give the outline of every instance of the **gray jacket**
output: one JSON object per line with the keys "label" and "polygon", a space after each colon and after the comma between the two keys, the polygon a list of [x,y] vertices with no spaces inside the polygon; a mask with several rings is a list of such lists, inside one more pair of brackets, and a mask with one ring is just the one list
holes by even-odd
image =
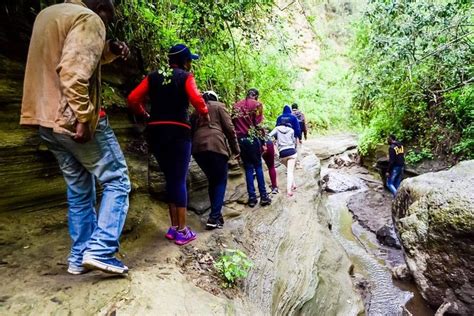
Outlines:
{"label": "gray jacket", "polygon": [[271,137],[275,137],[277,141],[276,142],[278,149],[279,153],[280,152],[286,149],[296,148],[296,140],[294,136],[294,132],[292,128],[282,125],[280,125],[273,129],[269,135]]}

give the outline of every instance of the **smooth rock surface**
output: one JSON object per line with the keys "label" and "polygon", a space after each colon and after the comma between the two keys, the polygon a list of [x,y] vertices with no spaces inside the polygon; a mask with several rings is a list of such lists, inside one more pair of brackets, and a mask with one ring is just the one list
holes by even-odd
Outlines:
{"label": "smooth rock surface", "polygon": [[318,182],[321,165],[315,155],[308,154],[300,161],[304,171],[296,173],[297,186],[304,182],[303,189],[297,189],[295,198],[289,199],[279,194],[273,201],[271,206],[249,213],[252,219],[246,222],[254,227],[243,232],[252,232],[255,242],[251,245],[256,254],[255,265],[245,283],[247,295],[255,305],[259,306],[265,315],[356,315],[363,310],[362,302],[353,287],[349,274],[351,263],[343,249],[333,238],[328,226],[328,212],[321,204],[320,195],[321,189]]}
{"label": "smooth rock surface", "polygon": [[308,140],[304,142],[304,146],[308,148],[313,151],[320,160],[325,160],[331,157],[342,153],[350,149],[355,149],[357,146],[357,136],[353,134],[337,134],[339,135],[323,136]]}
{"label": "smooth rock surface", "polygon": [[459,163],[449,170],[435,173],[429,173],[403,181],[392,209],[397,230],[406,253],[407,264],[423,296],[433,307],[437,308],[445,302],[452,303],[447,312],[462,315],[474,315],[474,196],[473,192],[474,182],[474,160]]}
{"label": "smooth rock surface", "polygon": [[338,193],[366,188],[366,186],[363,181],[359,178],[355,176],[345,174],[336,170],[326,169],[322,175],[323,185],[324,190],[328,192],[334,193]]}
{"label": "smooth rock surface", "polygon": [[392,200],[388,192],[384,192],[381,184],[377,193],[377,194],[369,190],[358,192],[351,196],[348,201],[347,206],[348,208],[361,225],[374,233],[386,225],[392,225],[391,212],[391,206]]}

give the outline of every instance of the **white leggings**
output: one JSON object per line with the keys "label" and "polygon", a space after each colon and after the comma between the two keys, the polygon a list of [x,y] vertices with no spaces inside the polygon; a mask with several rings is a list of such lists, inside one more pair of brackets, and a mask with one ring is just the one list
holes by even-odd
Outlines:
{"label": "white leggings", "polygon": [[292,192],[292,188],[295,187],[294,172],[296,162],[297,154],[295,154],[281,159],[281,162],[286,166],[287,170],[287,191],[288,193]]}

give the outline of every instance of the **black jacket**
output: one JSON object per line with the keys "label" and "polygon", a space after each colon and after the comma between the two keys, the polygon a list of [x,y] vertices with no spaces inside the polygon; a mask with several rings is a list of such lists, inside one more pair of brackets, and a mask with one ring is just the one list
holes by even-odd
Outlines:
{"label": "black jacket", "polygon": [[395,142],[390,145],[389,152],[389,163],[388,172],[392,172],[393,168],[397,166],[401,167],[405,166],[405,162],[404,155],[405,154],[403,145],[399,142]]}

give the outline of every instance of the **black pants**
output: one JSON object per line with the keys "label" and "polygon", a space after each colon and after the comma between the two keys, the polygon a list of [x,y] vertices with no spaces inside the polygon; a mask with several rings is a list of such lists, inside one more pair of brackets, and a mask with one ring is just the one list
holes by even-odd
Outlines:
{"label": "black pants", "polygon": [[193,155],[197,163],[206,175],[209,184],[208,189],[211,206],[211,211],[209,217],[214,220],[219,220],[222,216],[222,210],[226,189],[228,173],[228,157],[222,154],[209,151],[205,151]]}

